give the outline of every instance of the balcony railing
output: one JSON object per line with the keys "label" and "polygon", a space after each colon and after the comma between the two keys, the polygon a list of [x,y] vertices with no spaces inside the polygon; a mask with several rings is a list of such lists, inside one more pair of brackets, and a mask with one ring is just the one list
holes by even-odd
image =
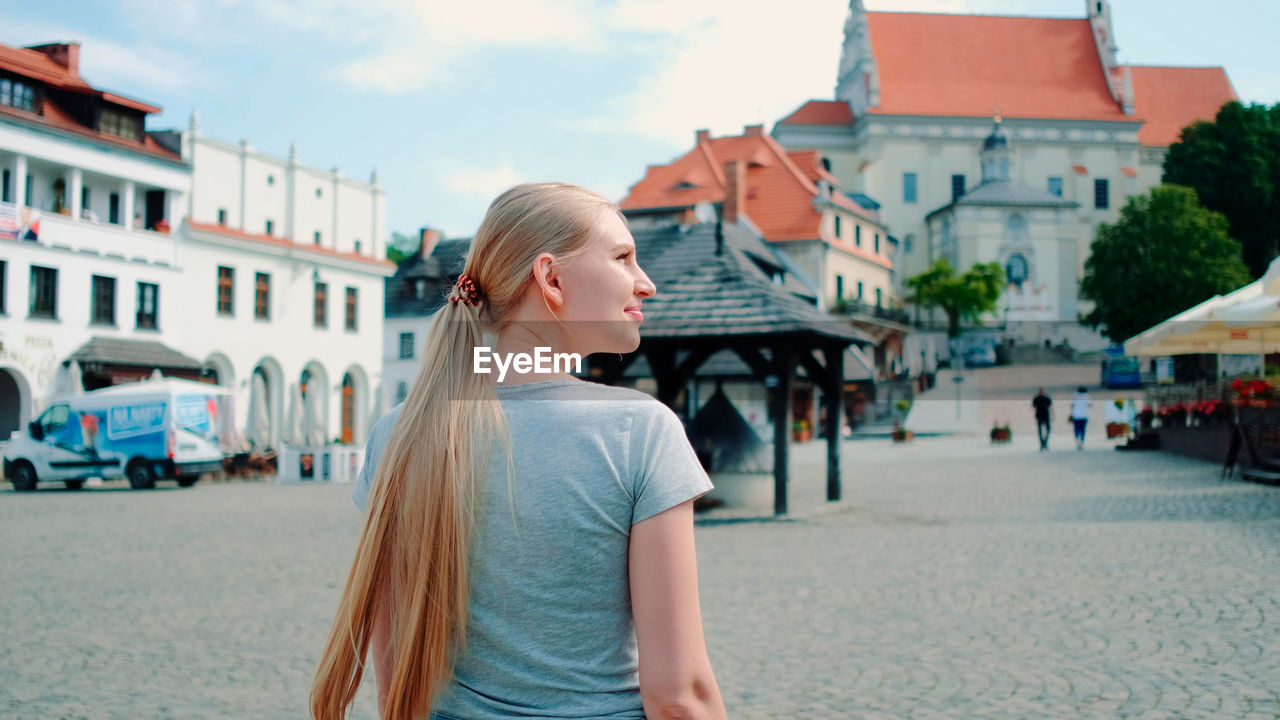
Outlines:
{"label": "balcony railing", "polygon": [[0,203],[0,236],[16,235],[16,240],[34,242],[45,247],[61,249],[84,254],[174,266],[177,259],[175,243],[169,234],[139,229],[127,229],[118,225],[86,219],[76,221],[66,215],[17,207],[8,203]]}

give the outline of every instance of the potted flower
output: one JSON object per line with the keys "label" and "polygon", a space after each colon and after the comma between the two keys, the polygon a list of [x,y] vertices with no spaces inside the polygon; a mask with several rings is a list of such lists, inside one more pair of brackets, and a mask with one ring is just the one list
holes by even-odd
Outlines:
{"label": "potted flower", "polygon": [[155,223],[154,227],[154,231],[158,233],[167,234],[171,232],[171,227],[167,220],[162,218]]}
{"label": "potted flower", "polygon": [[811,428],[808,419],[804,418],[800,418],[793,422],[793,441],[802,443],[807,442],[811,439]]}
{"label": "potted flower", "polygon": [[1235,404],[1239,406],[1264,408],[1275,406],[1276,392],[1275,387],[1265,380],[1246,377],[1242,377],[1234,380],[1229,387],[1236,393]]}
{"label": "potted flower", "polygon": [[1007,444],[1011,442],[1012,436],[1011,428],[1006,421],[1005,425],[1001,425],[997,422],[993,426],[990,432],[990,439],[992,444]]}
{"label": "potted flower", "polygon": [[913,439],[913,433],[910,431],[903,428],[900,421],[895,421],[891,436],[894,443],[906,443]]}
{"label": "potted flower", "polygon": [[1167,405],[1160,408],[1157,413],[1161,420],[1161,427],[1185,427],[1187,423],[1188,410],[1186,405],[1182,402],[1171,405]]}
{"label": "potted flower", "polygon": [[1137,416],[1141,430],[1150,430],[1154,422],[1155,412],[1150,406],[1144,406]]}

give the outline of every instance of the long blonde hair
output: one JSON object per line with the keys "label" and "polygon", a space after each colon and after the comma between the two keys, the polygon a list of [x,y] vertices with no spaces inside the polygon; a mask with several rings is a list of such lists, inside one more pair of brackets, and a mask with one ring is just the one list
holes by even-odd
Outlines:
{"label": "long blonde hair", "polygon": [[506,438],[504,419],[489,377],[472,372],[470,364],[484,332],[501,332],[532,281],[533,260],[544,251],[561,260],[582,252],[605,213],[619,213],[616,205],[600,195],[565,183],[540,183],[515,186],[494,199],[472,242],[464,270],[484,295],[477,305],[448,301],[436,314],[427,335],[419,373],[388,439],[373,481],[363,529],[338,610],[317,669],[310,700],[315,720],[340,720],[354,698],[363,676],[377,609],[388,613],[393,661],[384,719],[413,720],[426,717],[451,676],[455,654],[464,647],[469,593],[468,564],[478,494],[495,436]]}

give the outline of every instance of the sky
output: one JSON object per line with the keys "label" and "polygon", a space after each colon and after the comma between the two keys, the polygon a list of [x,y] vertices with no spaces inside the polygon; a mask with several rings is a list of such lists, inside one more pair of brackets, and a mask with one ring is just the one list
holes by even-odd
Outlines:
{"label": "sky", "polygon": [[[387,197],[389,230],[413,236],[423,226],[440,229],[449,237],[470,236],[495,194],[520,181],[557,179],[578,183],[620,200],[651,164],[666,164],[689,149],[700,127],[719,135],[738,134],[745,124],[773,124],[809,99],[832,99],[849,0],[791,0],[787,3],[734,0],[453,0],[58,0],[40,3],[0,0],[0,43],[19,46],[61,41],[81,42],[80,74],[95,86],[164,107],[148,121],[148,129],[185,128],[191,111],[198,110],[201,134],[233,142],[248,138],[256,150],[284,158],[296,142],[301,162],[364,181],[375,167]],[[1280,3],[1273,0],[1215,0],[1213,4],[1193,0],[1112,0],[1112,16],[1122,64],[1223,66],[1243,102],[1280,103],[1280,46],[1272,42],[1280,20]],[[1085,0],[865,0],[868,10],[1085,17]]]}

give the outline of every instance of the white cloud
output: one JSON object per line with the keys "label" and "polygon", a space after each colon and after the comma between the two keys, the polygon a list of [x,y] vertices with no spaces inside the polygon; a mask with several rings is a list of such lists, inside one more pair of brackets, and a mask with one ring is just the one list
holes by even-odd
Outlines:
{"label": "white cloud", "polygon": [[445,185],[454,193],[462,195],[480,196],[490,200],[504,190],[524,181],[524,177],[508,166],[504,165],[496,168],[475,166],[467,167],[456,167],[443,173],[442,178]]}
{"label": "white cloud", "polygon": [[738,133],[744,124],[770,124],[811,97],[832,97],[847,4],[829,0],[796,0],[782,12],[773,5],[740,3],[733,0],[655,0],[620,4],[610,21],[617,25],[670,31],[672,48],[644,78],[633,94],[613,100],[604,114],[585,121],[588,128],[621,130],[668,141],[680,147],[690,145],[695,128],[710,128],[715,134]]}

